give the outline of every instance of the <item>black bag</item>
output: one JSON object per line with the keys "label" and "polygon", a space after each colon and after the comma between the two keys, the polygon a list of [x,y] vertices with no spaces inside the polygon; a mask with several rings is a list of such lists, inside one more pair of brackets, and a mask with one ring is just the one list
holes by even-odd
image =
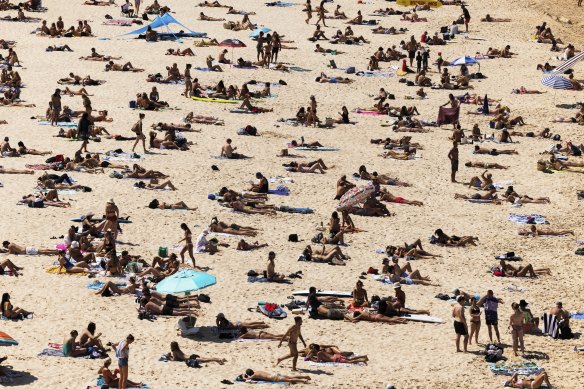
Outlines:
{"label": "black bag", "polygon": [[247,276],[250,277],[257,277],[259,274],[254,270],[250,270],[249,272],[248,270]]}
{"label": "black bag", "polygon": [[38,198],[38,202],[37,200],[32,200],[28,202],[28,206],[32,208],[44,208],[44,201],[39,199]]}
{"label": "black bag", "polygon": [[290,234],[288,238],[289,243],[290,242],[294,242],[295,243],[299,242],[298,235],[296,234]]}
{"label": "black bag", "polygon": [[350,68],[349,66],[346,70],[346,73],[349,74],[354,74],[356,70],[356,68],[352,66]]}
{"label": "black bag", "polygon": [[185,363],[188,367],[195,368],[200,368],[202,367],[198,361],[197,359],[189,359],[185,361]]}
{"label": "black bag", "polygon": [[574,338],[574,336],[571,330],[571,328],[564,325],[560,325],[559,328],[559,339],[561,339],[565,340]]}
{"label": "black bag", "polygon": [[209,303],[211,302],[211,300],[209,296],[205,294],[199,294],[198,299],[200,302]]}

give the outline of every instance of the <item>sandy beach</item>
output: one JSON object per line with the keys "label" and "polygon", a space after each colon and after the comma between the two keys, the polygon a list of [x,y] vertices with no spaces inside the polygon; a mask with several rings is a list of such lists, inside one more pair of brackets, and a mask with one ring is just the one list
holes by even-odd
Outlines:
{"label": "sandy beach", "polygon": [[[584,144],[581,127],[572,123],[552,123],[553,118],[574,116],[577,108],[562,108],[584,101],[583,91],[546,89],[536,64],[560,65],[559,53],[530,39],[543,20],[559,38],[581,51],[583,15],[576,2],[513,1],[466,2],[472,16],[467,39],[461,34],[444,46],[430,46],[430,80],[441,81],[434,63],[440,51],[446,61],[510,45],[513,57],[480,60],[480,71],[486,78],[471,81],[472,93],[498,100],[511,109],[511,117],[522,116],[526,124],[514,130],[535,133],[548,126],[562,141],[514,136],[515,144],[480,143],[481,148],[518,151],[518,155],[473,155],[473,145],[460,145],[460,167],[455,184],[450,182],[451,125],[429,128],[430,132],[409,134],[392,132],[388,115],[370,116],[353,113],[354,108],[372,107],[380,87],[396,96],[390,106],[417,106],[419,120],[436,121],[439,106],[448,102],[449,90],[425,88],[427,99],[406,99],[420,88],[400,83],[393,66],[401,66],[401,61],[379,63],[386,76],[362,77],[339,70],[353,66],[362,71],[378,47],[387,48],[426,31],[431,35],[462,15],[459,5],[417,12],[429,22],[417,23],[400,21],[400,16],[370,16],[376,9],[390,7],[407,11],[393,2],[340,0],[325,5],[331,14],[338,3],[351,20],[360,9],[365,19],[376,19],[381,26],[409,29],[402,35],[371,34],[373,26],[351,26],[356,35],[363,35],[370,44],[346,45],[317,41],[324,47],[344,51],[340,55],[314,53],[315,43],[307,40],[315,30],[316,12],[309,26],[301,3],[290,7],[265,7],[265,1],[220,1],[241,10],[255,12],[250,21],[278,32],[296,50],[282,49],[278,60],[308,71],[246,70],[223,65],[224,72],[199,72],[209,54],[217,58],[223,47],[197,47],[193,38],[153,43],[119,36],[136,28],[103,25],[106,13],[119,19],[121,6],[88,6],[81,0],[44,0],[48,12],[25,14],[53,23],[61,15],[66,27],[87,19],[95,37],[51,38],[30,33],[41,24],[0,21],[0,38],[14,42],[22,67],[15,67],[24,83],[20,99],[37,107],[0,107],[0,138],[9,137],[14,148],[19,140],[30,148],[72,157],[82,143],[56,137],[59,127],[39,125],[33,116],[43,116],[59,79],[73,74],[106,81],[104,85],[87,87],[94,110],[107,110],[113,122],[100,123],[112,134],[134,136],[130,129],[143,111],[145,134],[153,123],[179,123],[190,112],[224,119],[225,126],[192,124],[199,132],[186,132],[190,150],[156,150],[144,155],[139,144],[140,166],[168,174],[177,191],[135,190],[133,179],[114,179],[105,174],[66,172],[79,183],[93,189],[59,196],[72,207],[37,209],[15,204],[24,196],[34,192],[40,171],[23,175],[0,174],[0,239],[23,245],[52,249],[73,223],[69,220],[92,211],[99,216],[110,198],[133,223],[123,224],[117,247],[150,262],[161,247],[175,247],[184,236],[179,224],[187,223],[195,240],[215,216],[225,223],[256,227],[260,233],[246,242],[268,243],[268,247],[249,252],[235,251],[239,237],[218,236],[220,242],[230,244],[215,254],[195,254],[197,265],[207,267],[218,283],[199,292],[210,295],[211,304],[203,304],[196,325],[213,326],[218,312],[233,321],[264,321],[270,324],[269,332],[283,334],[293,323],[294,314],[279,322],[255,312],[258,300],[284,304],[293,291],[315,288],[351,292],[360,275],[371,267],[381,269],[384,247],[421,240],[424,249],[441,257],[409,261],[437,286],[403,285],[409,307],[428,310],[444,324],[409,322],[403,325],[311,319],[304,313],[302,333],[307,343],[331,344],[370,358],[366,366],[314,366],[300,358],[298,369],[312,378],[311,386],[326,388],[457,388],[500,388],[508,377],[494,375],[480,353],[489,339],[483,318],[478,344],[469,345],[467,353],[456,353],[451,304],[434,297],[458,288],[473,295],[492,289],[505,303],[499,306],[499,328],[509,361],[527,361],[513,355],[508,325],[512,302],[527,301],[536,318],[561,301],[568,312],[584,312],[584,262],[574,253],[584,236],[582,200],[576,194],[584,188],[582,174],[565,172],[543,173],[535,168],[548,146],[570,140],[576,145]],[[19,346],[0,348],[9,359],[1,365],[26,374],[5,386],[82,389],[95,384],[103,360],[37,356],[50,343],[62,343],[72,329],[81,331],[93,320],[104,341],[119,342],[131,333],[137,340],[131,345],[129,378],[153,388],[224,388],[247,368],[289,375],[290,359],[275,367],[276,358],[287,353],[286,342],[278,349],[278,342],[231,342],[213,337],[180,337],[176,317],[158,316],[154,321],[139,320],[135,296],[100,297],[85,286],[94,281],[86,276],[47,274],[57,257],[0,254],[0,262],[7,258],[24,268],[20,277],[0,276],[0,293],[10,292],[12,304],[34,312],[33,320],[0,321],[0,329],[19,341]],[[339,204],[334,198],[337,179],[343,175],[358,186],[366,183],[351,177],[362,166],[412,184],[408,187],[385,186],[393,195],[425,203],[420,207],[386,202],[392,217],[351,217],[363,232],[346,234],[342,251],[351,257],[344,266],[298,261],[298,256]],[[146,82],[147,75],[165,71],[175,62],[182,73],[188,63],[201,84],[241,85],[250,80],[274,83],[272,98],[258,100],[257,105],[274,111],[253,115],[229,113],[236,105],[195,101],[181,95],[185,86]],[[584,387],[583,356],[573,349],[582,346],[583,320],[569,321],[577,339],[557,340],[539,335],[525,335],[526,354],[545,353],[545,359],[531,361],[544,368],[557,388]],[[256,171],[267,177],[291,177],[290,196],[269,196],[269,205],[313,208],[314,214],[278,213],[274,216],[242,214],[207,198],[225,186],[241,193],[255,180]],[[196,8],[196,1],[161,1],[176,19],[191,29],[221,41],[236,37],[248,47],[229,49],[228,58],[255,60],[257,51],[248,31],[224,30],[222,21],[198,21],[198,13],[239,22],[243,16],[226,13],[226,8]],[[455,193],[471,195],[476,192],[462,184],[485,170],[463,166],[468,161],[495,162],[510,168],[490,171],[495,182],[511,184],[518,193],[551,199],[549,204],[478,204],[454,199]],[[287,125],[278,119],[294,118],[299,108],[309,106],[311,94],[317,98],[319,118],[338,118],[343,105],[357,124],[320,128]],[[535,268],[551,268],[551,275],[531,278],[494,277],[490,270],[497,255],[514,252]],[[544,214],[550,228],[574,230],[574,237],[523,237],[516,232],[527,225],[508,221],[509,213]],[[370,139],[399,138],[405,134],[423,146],[414,160],[383,159],[381,146],[371,144]],[[289,284],[246,282],[249,269],[265,269],[269,251],[276,252],[276,271],[287,275],[302,270],[302,277]],[[224,365],[208,364],[197,370],[180,363],[158,361],[176,340],[185,353],[228,359]],[[106,62],[81,61],[78,57],[90,55],[90,48],[146,70],[140,73],[104,71]],[[172,109],[141,111],[128,108],[137,93],[149,93],[154,85]],[[477,246],[456,248],[431,245],[429,238],[438,227],[450,235],[479,237]],[[467,114],[480,106],[461,104],[460,124],[468,134],[476,123],[487,136],[501,131],[489,128],[490,116]],[[301,157],[293,159],[276,157],[289,141],[301,139],[339,149],[335,151],[289,151]],[[287,172],[282,164],[292,161],[306,163],[320,158],[329,166],[324,175]],[[1,157],[0,167],[25,170],[25,165],[43,164],[48,156],[25,155],[17,158]],[[130,150],[134,142],[101,138],[101,142],[89,142],[88,151]],[[369,296],[394,296],[394,288],[377,281],[368,273],[362,280]],[[171,204],[182,200],[197,211],[149,209],[148,204],[154,199]],[[217,159],[227,137],[248,160]],[[314,82],[321,73],[355,80],[350,84]],[[346,20],[327,19],[326,37],[346,28]],[[63,96],[62,104],[83,111],[81,96]],[[165,56],[169,48],[193,49],[193,57]],[[261,136],[238,136],[236,130],[249,125],[256,127]],[[69,45],[74,52],[46,52],[48,45]],[[530,95],[512,94],[512,89],[522,87],[547,93]],[[513,20],[503,23],[480,22],[485,15]],[[574,65],[575,79],[583,79],[584,63]],[[288,242],[289,234],[298,234],[300,243]],[[16,15],[16,10],[0,11],[0,17]],[[555,16],[570,19],[571,24],[555,20]],[[326,68],[333,59],[339,69]],[[570,161],[581,162],[583,157],[569,157]],[[120,279],[97,276],[100,281]]]}

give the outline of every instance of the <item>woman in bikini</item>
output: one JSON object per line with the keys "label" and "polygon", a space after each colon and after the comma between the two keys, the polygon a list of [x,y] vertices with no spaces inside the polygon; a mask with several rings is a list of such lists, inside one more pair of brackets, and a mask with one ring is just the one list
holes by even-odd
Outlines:
{"label": "woman in bikini", "polygon": [[3,317],[10,319],[14,319],[19,318],[22,316],[26,317],[33,314],[33,313],[12,305],[10,301],[10,296],[7,292],[2,295],[1,308],[1,312]]}
{"label": "woman in bikini", "polygon": [[363,283],[360,279],[356,284],[356,288],[354,289],[352,293],[353,301],[353,306],[356,307],[367,307],[369,306],[369,302],[367,294],[367,292],[363,287]]}
{"label": "woman in bikini", "polygon": [[555,236],[574,235],[574,230],[559,230],[543,229],[537,228],[534,224],[528,229],[520,229],[518,232],[519,235],[526,236]]}
{"label": "woman in bikini", "polygon": [[470,314],[470,321],[471,325],[470,327],[469,344],[472,344],[472,340],[473,334],[475,337],[475,342],[478,346],[478,336],[480,331],[481,321],[480,322],[481,315],[481,311],[477,304],[477,300],[475,297],[471,297],[470,301],[471,305],[469,312]]}
{"label": "woman in bikini", "polygon": [[513,313],[510,318],[509,323],[509,328],[512,332],[513,349],[515,357],[519,356],[517,355],[518,346],[520,346],[522,354],[526,353],[525,352],[524,343],[524,332],[523,321],[524,317],[522,312],[520,311],[518,303],[514,302],[512,305]]}
{"label": "woman in bikini", "polygon": [[499,269],[505,276],[510,277],[536,277],[542,275],[551,275],[551,269],[548,268],[534,269],[532,264],[528,264],[524,266],[515,267],[511,265],[506,263],[505,260],[500,260],[500,264]]}
{"label": "woman in bikini", "polygon": [[400,197],[397,197],[393,195],[389,192],[384,189],[380,191],[381,194],[380,201],[384,201],[396,203],[401,204],[411,205],[418,206],[423,206],[423,202],[412,200],[408,200],[404,198]]}
{"label": "woman in bikini", "polygon": [[209,232],[223,233],[227,234],[234,235],[248,236],[253,237],[257,235],[257,229],[250,227],[241,226],[234,224],[229,225],[223,222],[218,221],[218,219],[214,217],[211,222],[209,226]]}
{"label": "woman in bikini", "polygon": [[239,329],[238,336],[239,339],[250,339],[273,340],[287,340],[287,336],[284,334],[278,335],[269,333],[265,331],[261,330],[256,331],[254,330],[248,330],[248,328],[244,326]]}
{"label": "woman in bikini", "polygon": [[182,223],[180,226],[182,230],[183,230],[185,235],[183,239],[182,239],[177,243],[183,242],[184,240],[185,244],[180,253],[182,263],[184,264],[184,255],[187,251],[194,265],[195,261],[193,251],[192,233],[190,229],[188,227],[186,223]]}
{"label": "woman in bikini", "polygon": [[170,353],[166,354],[167,358],[172,361],[185,361],[194,359],[200,363],[209,363],[214,362],[223,365],[227,360],[223,358],[202,358],[195,354],[188,356],[181,350],[177,342],[175,341],[170,343]]}
{"label": "woman in bikini", "polygon": [[216,325],[219,330],[231,329],[235,330],[235,329],[239,330],[239,328],[244,327],[248,329],[262,329],[269,328],[269,325],[261,321],[257,321],[245,322],[238,321],[234,324],[227,319],[223,313],[219,313],[216,317]]}
{"label": "woman in bikini", "polygon": [[372,314],[368,312],[362,311],[358,311],[350,313],[344,315],[344,320],[352,323],[356,323],[360,321],[366,321],[383,323],[388,324],[406,324],[407,320],[403,318],[395,317],[388,317],[381,314]]}
{"label": "woman in bikini", "polygon": [[553,387],[548,378],[548,375],[545,371],[539,374],[538,374],[532,379],[520,379],[518,373],[514,373],[510,380],[506,381],[504,385],[506,387],[525,389],[540,389],[545,381],[547,389]]}

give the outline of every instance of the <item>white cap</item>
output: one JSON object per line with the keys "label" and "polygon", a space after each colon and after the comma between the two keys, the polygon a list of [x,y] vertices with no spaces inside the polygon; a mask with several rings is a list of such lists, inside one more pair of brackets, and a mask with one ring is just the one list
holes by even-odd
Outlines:
{"label": "white cap", "polygon": [[74,248],[79,248],[79,242],[75,241],[74,240],[71,244],[71,247]]}

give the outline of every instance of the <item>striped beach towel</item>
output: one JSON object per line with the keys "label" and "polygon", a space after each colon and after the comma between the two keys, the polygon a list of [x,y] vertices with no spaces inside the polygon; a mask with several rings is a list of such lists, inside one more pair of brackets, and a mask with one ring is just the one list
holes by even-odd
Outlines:
{"label": "striped beach towel", "polygon": [[543,322],[544,330],[545,331],[543,331],[545,335],[550,336],[554,339],[557,339],[559,335],[559,323],[558,319],[555,315],[547,314],[549,313],[544,313],[541,318]]}

